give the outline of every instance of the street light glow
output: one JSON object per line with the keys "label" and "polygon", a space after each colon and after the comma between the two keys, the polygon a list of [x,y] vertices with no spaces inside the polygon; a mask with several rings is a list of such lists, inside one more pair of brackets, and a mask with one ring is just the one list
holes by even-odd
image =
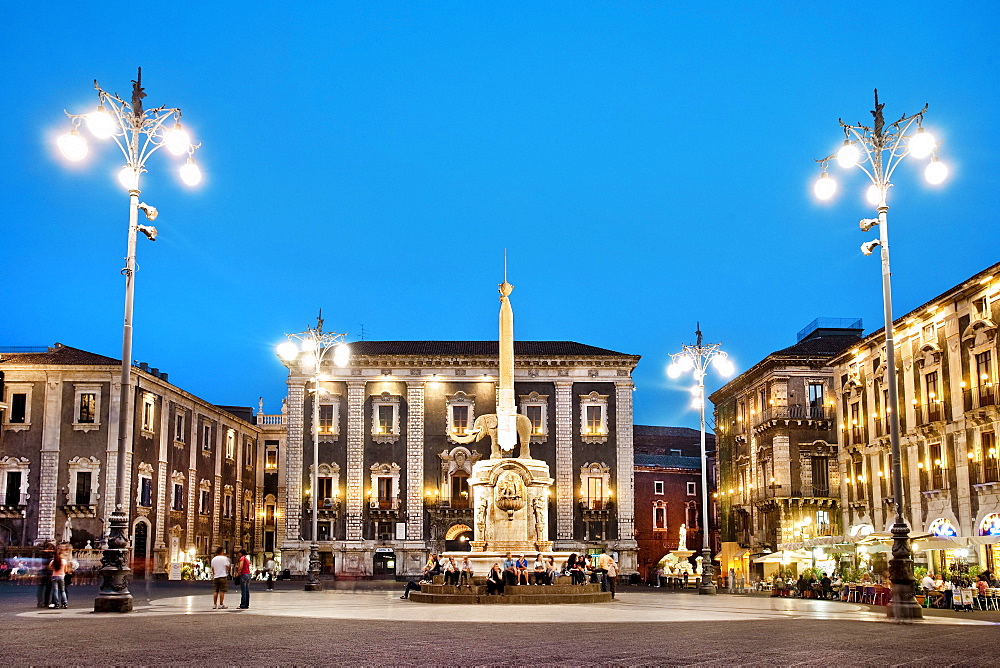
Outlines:
{"label": "street light glow", "polygon": [[824,171],[814,185],[814,193],[817,198],[821,200],[827,200],[832,197],[836,190],[836,181],[829,177],[828,173]]}
{"label": "street light glow", "polygon": [[197,164],[189,157],[187,161],[180,169],[180,176],[183,182],[189,186],[194,186],[200,183],[202,176],[201,171]]}
{"label": "street light glow", "polygon": [[298,353],[298,348],[292,341],[285,341],[277,346],[277,352],[280,358],[286,361],[294,360]]}
{"label": "street light glow", "polygon": [[910,140],[908,145],[909,153],[914,157],[919,159],[924,158],[931,154],[935,148],[936,144],[934,137],[921,127],[917,132]]}
{"label": "street light glow", "polygon": [[98,139],[106,139],[114,134],[115,128],[115,121],[101,104],[97,110],[86,116],[87,126],[90,132]]}
{"label": "street light glow", "polygon": [[937,185],[943,182],[947,176],[948,172],[947,166],[935,157],[927,166],[925,169],[925,177],[928,182],[933,185]]}
{"label": "street light glow", "polygon": [[86,141],[79,135],[78,130],[74,127],[70,132],[61,136],[57,142],[58,146],[64,157],[74,162],[82,160],[88,154],[88,147]]}
{"label": "street light glow", "polygon": [[173,154],[179,156],[187,152],[191,144],[189,135],[182,127],[179,122],[164,134],[164,141],[168,150]]}
{"label": "street light glow", "polygon": [[860,154],[859,149],[852,143],[848,140],[845,140],[844,144],[838,152],[837,155],[837,159],[838,163],[841,167],[848,168],[855,166],[859,162]]}
{"label": "street light glow", "polygon": [[866,199],[868,203],[874,206],[878,206],[881,202],[882,195],[882,191],[880,187],[873,184],[866,190]]}

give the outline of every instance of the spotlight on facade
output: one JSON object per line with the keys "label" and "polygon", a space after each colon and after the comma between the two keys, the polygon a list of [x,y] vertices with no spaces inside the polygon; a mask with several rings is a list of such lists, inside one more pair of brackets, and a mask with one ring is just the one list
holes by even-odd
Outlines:
{"label": "spotlight on facade", "polygon": [[150,222],[154,221],[158,215],[158,210],[154,207],[143,202],[137,205],[137,208],[142,211]]}
{"label": "spotlight on facade", "polygon": [[878,219],[869,219],[865,218],[867,219],[863,219],[859,222],[859,226],[861,230],[866,232],[870,230],[874,226],[878,224]]}
{"label": "spotlight on facade", "polygon": [[137,225],[137,229],[141,232],[151,241],[155,241],[158,233],[157,229],[153,226],[141,225]]}

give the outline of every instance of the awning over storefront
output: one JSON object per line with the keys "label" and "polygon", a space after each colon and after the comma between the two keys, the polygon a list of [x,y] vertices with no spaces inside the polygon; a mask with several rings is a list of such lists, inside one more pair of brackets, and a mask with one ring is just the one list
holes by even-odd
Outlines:
{"label": "awning over storefront", "polygon": [[964,537],[957,537],[929,536],[913,542],[913,549],[916,551],[939,550],[947,550],[965,548],[967,539]]}
{"label": "awning over storefront", "polygon": [[1000,535],[991,535],[987,536],[977,536],[969,537],[968,541],[970,545],[982,545],[1000,543]]}
{"label": "awning over storefront", "polygon": [[794,561],[810,561],[812,556],[809,552],[798,550],[793,551],[787,550],[783,550],[759,557],[753,560],[754,563],[790,563]]}

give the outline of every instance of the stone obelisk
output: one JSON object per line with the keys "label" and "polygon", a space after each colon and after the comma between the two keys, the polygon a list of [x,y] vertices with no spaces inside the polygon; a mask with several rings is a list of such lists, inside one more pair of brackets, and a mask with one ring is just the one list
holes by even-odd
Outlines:
{"label": "stone obelisk", "polygon": [[499,318],[499,386],[496,412],[498,423],[498,444],[504,456],[512,456],[512,452],[517,444],[517,415],[514,390],[513,312],[509,297],[514,287],[506,281],[506,275],[504,282],[499,286],[501,306]]}

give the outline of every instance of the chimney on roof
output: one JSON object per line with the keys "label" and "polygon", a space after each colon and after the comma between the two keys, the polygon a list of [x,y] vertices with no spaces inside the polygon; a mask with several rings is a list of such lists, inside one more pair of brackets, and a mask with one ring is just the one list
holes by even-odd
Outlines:
{"label": "chimney on roof", "polygon": [[159,377],[159,369],[157,368],[150,368],[150,373],[154,376]]}
{"label": "chimney on roof", "polygon": [[160,372],[160,379],[164,381],[164,382],[168,382],[168,373],[164,372]]}
{"label": "chimney on roof", "polygon": [[146,371],[147,372],[149,371],[149,367],[148,363],[144,362],[140,362],[139,361],[138,366],[142,371]]}

